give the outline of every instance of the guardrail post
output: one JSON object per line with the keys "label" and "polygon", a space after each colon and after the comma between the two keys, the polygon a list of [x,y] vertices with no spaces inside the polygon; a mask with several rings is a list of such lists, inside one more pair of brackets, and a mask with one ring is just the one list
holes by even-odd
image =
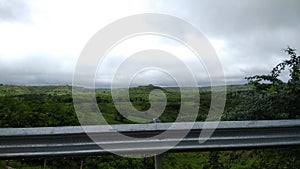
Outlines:
{"label": "guardrail post", "polygon": [[155,158],[155,169],[162,169],[162,154],[158,155],[156,155]]}
{"label": "guardrail post", "polygon": [[[162,169],[162,162],[163,164],[162,159],[162,154],[157,154],[159,155],[155,155],[155,169]],[[161,122],[159,118],[154,118],[153,121],[155,123],[160,123]]]}
{"label": "guardrail post", "polygon": [[83,169],[83,160],[81,160],[81,162],[80,169]]}
{"label": "guardrail post", "polygon": [[43,168],[46,169],[47,163],[47,159],[45,157],[44,161]]}

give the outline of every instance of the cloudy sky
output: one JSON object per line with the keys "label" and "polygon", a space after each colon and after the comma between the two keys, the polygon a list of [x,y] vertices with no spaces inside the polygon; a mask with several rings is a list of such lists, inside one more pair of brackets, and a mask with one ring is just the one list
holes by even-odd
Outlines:
{"label": "cloudy sky", "polygon": [[[60,0],[0,0],[0,84],[45,85],[72,84],[72,79],[77,60],[82,50],[90,38],[98,31],[110,23],[127,16],[144,13],[157,13],[166,14],[180,18],[190,23],[199,29],[212,45],[216,51],[223,68],[228,84],[245,83],[244,77],[256,74],[268,73],[271,68],[286,57],[282,49],[288,46],[300,49],[300,0],[245,0],[241,1],[237,0],[203,0],[152,0],[120,1],[112,0],[106,1]],[[203,65],[194,60],[193,53],[180,44],[167,38],[152,36],[142,36],[127,40],[117,46],[107,55],[99,68],[96,79],[99,86],[109,86],[119,65],[132,54],[139,51],[149,49],[156,49],[165,50],[178,56],[193,72],[199,85],[207,85],[209,80]],[[174,80],[167,74],[154,69],[150,70],[141,72],[132,80],[135,85],[151,83],[166,86],[174,84]],[[173,67],[174,71],[180,73],[180,67]],[[161,62],[165,61],[160,57]]]}

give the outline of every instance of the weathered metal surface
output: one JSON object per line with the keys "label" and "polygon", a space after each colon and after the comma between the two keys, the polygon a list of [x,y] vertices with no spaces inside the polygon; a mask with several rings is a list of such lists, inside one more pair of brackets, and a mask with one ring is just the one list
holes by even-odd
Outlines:
{"label": "weathered metal surface", "polygon": [[[4,159],[15,158],[38,157],[73,156],[82,155],[97,155],[109,153],[97,144],[111,145],[109,151],[127,154],[145,154],[150,152],[154,152],[158,150],[181,151],[227,150],[237,149],[265,148],[269,147],[296,146],[300,146],[300,120],[275,120],[273,121],[234,121],[220,122],[213,135],[209,138],[199,138],[199,136],[204,124],[203,122],[196,122],[188,135],[184,138],[179,138],[178,134],[186,130],[190,123],[163,123],[141,124],[119,125],[114,125],[113,130],[107,126],[85,126],[85,129],[94,137],[98,144],[94,143],[87,135],[84,131],[81,126],[67,127],[26,128],[0,128],[0,158]],[[136,141],[124,139],[118,139],[113,131],[133,137],[140,138]],[[148,137],[154,136],[169,129],[168,137],[164,137],[153,139],[145,139]],[[169,145],[175,142],[180,142],[174,147]],[[203,143],[198,142],[202,139],[208,139]],[[173,125],[172,129],[169,128]]]}

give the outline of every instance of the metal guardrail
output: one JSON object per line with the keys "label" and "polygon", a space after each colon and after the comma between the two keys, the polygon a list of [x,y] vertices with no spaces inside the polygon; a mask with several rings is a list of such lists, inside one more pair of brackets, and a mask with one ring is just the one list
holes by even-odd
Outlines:
{"label": "metal guardrail", "polygon": [[[300,120],[276,120],[274,121],[228,121],[220,122],[217,128],[211,137],[204,143],[199,143],[199,136],[204,124],[203,122],[196,122],[191,131],[187,134],[185,138],[178,138],[178,133],[182,131],[187,123],[176,123],[176,129],[172,129],[170,137],[151,140],[144,138],[156,135],[170,128],[173,123],[132,124],[128,125],[113,125],[114,129],[118,132],[133,137],[140,138],[138,142],[134,142],[125,140],[118,140],[103,126],[86,126],[93,136],[98,136],[105,139],[105,144],[112,144],[110,151],[115,152],[129,154],[133,153],[142,154],[147,151],[162,150],[169,149],[168,144],[177,141],[181,141],[175,146],[168,151],[192,151],[215,150],[247,149],[256,148],[278,147],[285,146],[300,146]],[[75,126],[73,127],[54,127],[32,128],[0,128],[0,159],[7,159],[16,158],[39,157],[37,158],[46,157],[89,155],[99,155],[109,153],[100,147],[90,139],[84,131],[81,126]]]}

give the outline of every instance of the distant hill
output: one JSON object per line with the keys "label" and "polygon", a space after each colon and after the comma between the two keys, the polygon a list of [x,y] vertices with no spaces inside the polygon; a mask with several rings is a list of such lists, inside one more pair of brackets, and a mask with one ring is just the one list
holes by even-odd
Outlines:
{"label": "distant hill", "polygon": [[140,86],[132,88],[130,88],[130,93],[135,94],[135,93],[140,94],[145,93],[149,93],[153,90],[158,89],[166,92],[166,89],[163,88],[158,86],[155,86],[151,84],[150,84],[146,86]]}
{"label": "distant hill", "polygon": [[72,87],[70,86],[25,86],[7,85],[1,85],[0,88],[0,96],[7,95],[15,95],[34,94],[47,94],[54,95],[54,94],[58,95],[62,95],[71,94],[72,90]]}
{"label": "distant hill", "polygon": [[[226,86],[226,90],[227,92],[244,91],[253,90],[253,86],[245,84],[246,85],[230,85]],[[199,92],[210,92],[212,89],[212,87],[208,86],[204,86],[206,87],[199,87]],[[164,89],[171,92],[179,92],[180,89],[177,87],[165,87]],[[225,88],[218,86],[214,86],[213,88],[217,91],[223,90]],[[188,87],[184,87],[184,89],[188,89]]]}
{"label": "distant hill", "polygon": [[[244,85],[230,85],[226,86],[226,91],[228,92],[243,91],[253,90],[253,86],[246,84]],[[199,90],[200,92],[211,91],[211,87],[200,87]],[[224,87],[217,86],[214,87],[216,91],[224,89],[222,88]]]}
{"label": "distant hill", "polygon": [[[72,86],[28,86],[6,85],[0,85],[0,96],[9,95],[15,95],[36,94],[40,94],[59,95],[71,95],[72,93]],[[165,92],[170,93],[175,92],[179,92],[179,88],[177,87],[161,87],[150,84],[150,85],[145,86],[141,86],[130,88],[130,93],[133,94],[149,94],[152,90],[157,89],[159,89]],[[252,86],[248,85],[231,85],[227,86],[227,92],[241,91],[252,90],[253,88]],[[96,89],[96,93],[110,93],[110,89]],[[211,91],[211,87],[200,87],[199,90],[201,92],[207,92]],[[115,91],[122,91],[127,89],[118,89]],[[217,86],[215,89],[220,89],[222,88]]]}

